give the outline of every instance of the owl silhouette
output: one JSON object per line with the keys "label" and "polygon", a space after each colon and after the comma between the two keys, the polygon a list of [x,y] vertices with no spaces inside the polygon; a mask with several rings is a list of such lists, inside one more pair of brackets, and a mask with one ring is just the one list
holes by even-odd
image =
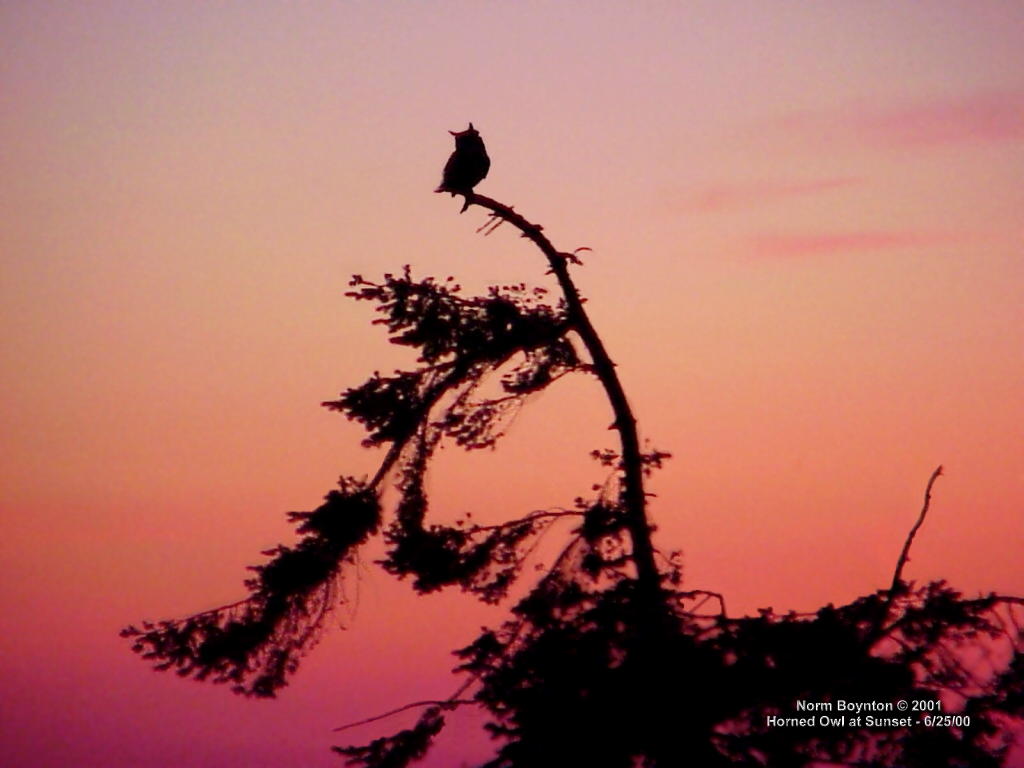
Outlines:
{"label": "owl silhouette", "polygon": [[478,131],[469,123],[468,129],[460,132],[449,131],[455,138],[455,149],[449,158],[444,168],[442,182],[434,192],[450,192],[453,196],[457,194],[469,195],[477,184],[486,177],[490,166],[490,161],[483,142]]}

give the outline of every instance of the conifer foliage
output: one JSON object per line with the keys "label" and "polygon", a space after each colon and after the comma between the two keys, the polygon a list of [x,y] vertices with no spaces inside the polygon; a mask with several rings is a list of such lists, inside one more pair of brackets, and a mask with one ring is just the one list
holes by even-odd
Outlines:
{"label": "conifer foliage", "polygon": [[[1020,597],[992,594],[970,599],[942,581],[919,585],[902,578],[909,547],[928,510],[935,474],[888,589],[807,614],[761,611],[757,616],[729,616],[723,595],[685,585],[677,554],[661,555],[653,545],[643,480],[670,456],[641,449],[634,418],[615,369],[569,275],[578,255],[556,250],[540,228],[507,206],[468,190],[465,203],[489,210],[488,231],[508,223],[541,250],[561,292],[558,299],[524,284],[492,288],[482,296],[466,296],[454,279],[414,278],[410,268],[375,281],[355,276],[348,297],[373,303],[392,343],[416,349],[419,358],[412,369],[373,375],[324,404],[366,428],[365,446],[385,448],[381,463],[372,479],[343,478],[315,510],[288,513],[301,538],[263,553],[269,560],[252,568],[247,599],[182,619],[142,623],[121,632],[156,669],[229,685],[240,695],[271,698],[284,687],[342,599],[346,568],[371,536],[382,535],[388,547],[381,566],[423,594],[452,586],[491,604],[505,600],[542,534],[558,520],[571,519],[558,555],[510,609],[509,619],[456,652],[463,683],[454,695],[425,703],[415,725],[362,746],[335,747],[350,766],[404,768],[423,757],[453,711],[466,705],[485,709],[496,750],[484,768],[683,766],[995,766],[1004,765],[1024,724],[1024,665]],[[469,450],[495,447],[511,419],[530,397],[570,374],[590,375],[606,392],[619,445],[593,452],[610,476],[566,509],[539,510],[496,525],[431,521],[424,481],[431,459],[444,440]],[[773,718],[792,718],[798,702],[941,702],[942,711],[872,712],[892,719],[882,726],[778,726]],[[397,502],[385,511],[380,500],[386,485],[398,489]],[[920,724],[923,715],[949,717],[929,726]]]}

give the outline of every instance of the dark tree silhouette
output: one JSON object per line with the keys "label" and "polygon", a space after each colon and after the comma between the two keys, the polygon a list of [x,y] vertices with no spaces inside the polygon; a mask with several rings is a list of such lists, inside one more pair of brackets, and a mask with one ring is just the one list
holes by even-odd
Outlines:
{"label": "dark tree silhouette", "polygon": [[[366,427],[365,446],[387,448],[373,478],[344,477],[314,511],[288,513],[301,537],[297,544],[272,548],[247,582],[248,599],[181,619],[131,626],[121,632],[157,668],[200,680],[228,683],[241,695],[271,698],[285,684],[341,599],[338,584],[362,544],[380,532],[388,545],[382,566],[423,594],[454,585],[490,604],[504,599],[543,531],[568,517],[575,525],[549,568],[511,609],[510,619],[457,652],[465,682],[448,698],[406,705],[423,710],[415,726],[362,746],[334,747],[350,764],[370,768],[403,768],[426,754],[450,711],[466,705],[485,708],[497,747],[486,768],[677,766],[1003,766],[1024,719],[1024,661],[1018,597],[993,594],[969,599],[942,581],[918,585],[902,577],[912,540],[924,521],[939,468],[928,481],[924,505],[900,555],[889,588],[811,613],[761,611],[755,616],[730,617],[721,594],[684,587],[677,553],[658,561],[646,508],[645,477],[670,456],[643,448],[622,384],[569,274],[579,255],[557,250],[541,230],[508,206],[468,190],[448,189],[490,212],[485,234],[507,223],[541,250],[561,292],[557,300],[526,284],[491,288],[485,296],[466,296],[453,279],[414,278],[409,267],[378,282],[355,275],[348,297],[374,303],[392,342],[418,350],[417,367],[371,378],[324,404]],[[495,446],[509,420],[529,397],[571,373],[593,376],[606,393],[620,445],[593,452],[610,477],[573,508],[537,511],[496,525],[429,522],[424,479],[433,453],[445,439],[469,450]],[[380,496],[388,483],[398,489],[398,501],[385,516]],[[913,710],[914,702],[941,709]]]}

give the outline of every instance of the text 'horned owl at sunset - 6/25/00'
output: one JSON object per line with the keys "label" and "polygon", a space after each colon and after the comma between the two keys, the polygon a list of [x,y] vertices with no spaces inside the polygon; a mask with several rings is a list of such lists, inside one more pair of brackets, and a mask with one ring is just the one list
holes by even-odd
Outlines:
{"label": "text 'horned owl at sunset - 6/25/00'", "polygon": [[444,168],[441,183],[434,192],[450,192],[453,196],[457,194],[470,194],[475,186],[486,177],[490,166],[490,161],[480,134],[470,121],[467,129],[459,132],[449,131],[455,138],[455,149],[449,158]]}

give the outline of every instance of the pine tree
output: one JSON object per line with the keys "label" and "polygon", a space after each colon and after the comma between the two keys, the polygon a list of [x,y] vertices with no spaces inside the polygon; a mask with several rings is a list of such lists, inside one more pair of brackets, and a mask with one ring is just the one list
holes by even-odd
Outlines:
{"label": "pine tree", "polygon": [[[415,278],[410,268],[375,281],[353,276],[348,297],[374,303],[392,343],[417,349],[416,367],[371,378],[324,404],[366,428],[365,446],[387,449],[373,478],[346,477],[311,511],[288,513],[301,538],[265,553],[270,559],[252,568],[247,599],[180,619],[130,626],[121,632],[154,667],[199,680],[228,683],[240,695],[272,698],[289,680],[341,598],[340,583],[360,548],[373,536],[383,536],[388,548],[382,567],[423,594],[452,586],[491,604],[506,599],[538,537],[560,519],[574,522],[554,562],[510,609],[510,618],[457,652],[465,682],[452,696],[425,703],[416,725],[363,746],[334,747],[350,764],[376,768],[402,768],[426,754],[450,711],[467,705],[486,709],[496,752],[485,768],[677,766],[1002,766],[1024,721],[1024,638],[1018,625],[1023,598],[995,594],[969,599],[942,581],[917,586],[902,577],[911,543],[927,512],[938,469],[928,482],[924,505],[897,564],[890,587],[838,607],[830,604],[811,614],[761,612],[755,616],[730,616],[723,595],[684,587],[678,556],[658,557],[646,508],[645,480],[670,455],[641,447],[633,413],[611,359],[570,276],[581,252],[558,251],[539,227],[506,205],[468,190],[464,202],[489,211],[488,233],[507,223],[536,246],[559,287],[558,298],[524,284],[491,288],[485,295],[466,296],[454,279]],[[580,495],[575,508],[537,511],[496,525],[431,522],[424,477],[443,440],[470,450],[495,447],[509,418],[533,395],[569,375],[593,376],[603,389],[613,414],[618,447],[593,453],[610,476],[597,493]],[[895,720],[881,727],[780,726],[775,718],[797,718],[796,702],[941,701],[949,718],[933,728],[915,723],[927,712],[872,712]],[[381,499],[387,485],[399,491],[394,509],[384,510]],[[484,395],[484,382],[496,380],[500,394]]]}

